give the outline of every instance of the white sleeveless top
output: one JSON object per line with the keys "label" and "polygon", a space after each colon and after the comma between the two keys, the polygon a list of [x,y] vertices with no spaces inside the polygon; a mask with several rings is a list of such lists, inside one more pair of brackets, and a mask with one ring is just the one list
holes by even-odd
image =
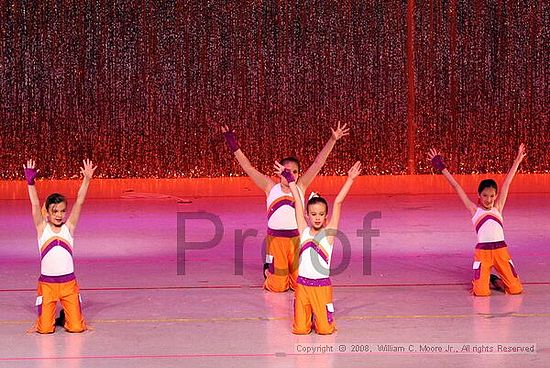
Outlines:
{"label": "white sleeveless top", "polygon": [[494,207],[490,210],[485,210],[479,207],[478,207],[472,218],[472,222],[475,226],[478,240],[478,243],[483,243],[504,241],[503,221],[503,217],[499,210]]}
{"label": "white sleeveless top", "polygon": [[38,241],[39,250],[41,255],[41,274],[45,276],[58,276],[70,274],[74,272],[73,253],[73,238],[67,226],[63,224],[59,233],[55,233],[51,228],[51,225],[48,223]]}
{"label": "white sleeveless top", "polygon": [[308,226],[303,232],[300,238],[300,248],[299,267],[298,272],[299,276],[311,279],[320,279],[329,277],[330,271],[330,265],[333,246],[329,243],[324,229],[317,233],[314,238],[310,233],[310,229]]}
{"label": "white sleeveless top", "polygon": [[[286,193],[282,191],[281,185],[280,183],[273,186],[267,197],[268,228],[276,230],[293,230],[297,229],[297,224],[295,216],[295,208],[294,204],[295,200],[291,193]],[[303,202],[304,195],[299,187],[297,187]]]}

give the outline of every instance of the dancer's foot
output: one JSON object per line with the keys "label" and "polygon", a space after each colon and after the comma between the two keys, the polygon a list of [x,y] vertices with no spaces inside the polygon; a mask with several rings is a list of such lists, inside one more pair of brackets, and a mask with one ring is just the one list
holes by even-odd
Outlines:
{"label": "dancer's foot", "polygon": [[490,277],[490,284],[494,290],[505,292],[503,281],[497,275],[493,274],[491,274]]}
{"label": "dancer's foot", "polygon": [[55,319],[55,326],[59,326],[63,327],[65,323],[65,314],[63,309],[61,309],[59,317]]}

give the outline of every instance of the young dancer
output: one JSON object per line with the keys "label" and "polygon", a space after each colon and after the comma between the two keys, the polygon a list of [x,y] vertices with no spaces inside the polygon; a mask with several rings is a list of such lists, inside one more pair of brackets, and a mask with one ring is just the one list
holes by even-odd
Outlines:
{"label": "young dancer", "polygon": [[[361,172],[361,164],[358,160],[350,169],[346,180],[335,199],[330,220],[327,220],[328,206],[324,198],[315,195],[309,199],[306,208],[306,216],[304,216],[304,209],[301,200],[297,200],[295,214],[300,237],[299,264],[294,303],[294,318],[292,330],[293,334],[310,334],[312,326],[318,334],[331,334],[335,331],[334,311],[331,282],[329,276],[334,239],[338,229],[342,204],[354,181]],[[276,172],[283,176],[288,183],[295,198],[300,196],[293,174],[281,164],[275,163]],[[311,223],[309,227],[307,220]]]}
{"label": "young dancer", "polygon": [[[428,154],[434,168],[440,171],[457,193],[471,214],[473,223],[477,233],[478,243],[475,250],[473,268],[474,272],[472,293],[477,296],[489,296],[491,292],[489,286],[490,282],[495,289],[504,291],[509,294],[518,294],[522,292],[522,286],[508,251],[504,238],[502,212],[507,199],[509,188],[521,162],[525,156],[525,146],[521,143],[516,157],[503,183],[500,194],[495,180],[489,179],[481,181],[478,188],[478,199],[477,204],[471,201],[462,188],[446,168],[442,158],[437,150],[431,149]],[[493,266],[502,278],[490,274]]]}
{"label": "young dancer", "polygon": [[[222,131],[227,145],[243,169],[256,185],[267,195],[267,206],[268,226],[266,244],[266,262],[264,266],[264,275],[266,279],[264,283],[264,288],[269,291],[280,292],[295,288],[297,275],[297,261],[295,253],[299,243],[299,235],[296,224],[294,207],[295,199],[291,193],[288,183],[284,178],[278,183],[274,182],[271,178],[255,169],[240,148],[234,132],[229,130],[227,126],[222,126]],[[322,168],[335,143],[350,132],[345,123],[342,127],[339,122],[337,128],[331,129],[332,133],[330,138],[316,158],[314,162],[304,174],[300,176],[300,163],[295,157],[285,158],[279,162],[292,172],[296,179],[298,191],[303,194]]]}
{"label": "young dancer", "polygon": [[[44,207],[45,213],[42,213],[36,188],[35,181],[38,171],[34,160],[28,160],[24,169],[32,211],[32,216],[37,232],[39,249],[41,256],[41,273],[38,284],[36,305],[38,309],[38,316],[36,324],[36,331],[40,333],[53,333],[56,325],[62,325],[69,332],[83,332],[86,328],[81,309],[81,303],[78,285],[74,273],[73,250],[73,237],[90,181],[96,168],[90,160],[84,160],[80,171],[84,178],[68,219],[64,221],[67,208],[67,200],[60,194],[54,193],[47,197]],[[60,301],[62,306],[61,317],[55,321],[56,301]]]}

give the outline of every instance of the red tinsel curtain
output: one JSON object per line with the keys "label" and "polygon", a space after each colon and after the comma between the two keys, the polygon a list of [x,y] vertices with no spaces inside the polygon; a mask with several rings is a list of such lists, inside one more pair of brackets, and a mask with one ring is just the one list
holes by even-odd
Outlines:
{"label": "red tinsel curtain", "polygon": [[[408,1],[254,0],[242,1],[188,0],[182,1],[0,1],[0,178],[22,178],[21,166],[28,157],[36,158],[43,177],[62,178],[76,176],[81,159],[89,156],[100,165],[100,177],[186,177],[240,175],[244,174],[223,145],[218,124],[229,124],[237,131],[243,150],[259,169],[269,174],[274,159],[296,154],[308,166],[340,120],[352,126],[351,135],[339,142],[322,173],[342,175],[357,158],[365,162],[366,174],[404,174],[412,168],[419,173],[431,172],[425,161],[425,151],[433,145],[443,150],[454,173],[506,171],[520,142],[527,143],[529,158],[521,168],[530,172],[550,172],[550,124],[548,120],[548,23],[550,4],[544,1],[416,1],[414,5],[414,59],[407,59]],[[414,76],[413,102],[409,98],[410,70]],[[412,102],[415,114],[408,117]]]}

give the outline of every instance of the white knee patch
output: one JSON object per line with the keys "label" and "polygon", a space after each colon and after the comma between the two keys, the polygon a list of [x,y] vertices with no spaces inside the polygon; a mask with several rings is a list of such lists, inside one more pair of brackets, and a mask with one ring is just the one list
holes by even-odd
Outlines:
{"label": "white knee patch", "polygon": [[335,311],[333,303],[328,303],[327,305],[326,303],[326,308],[328,312],[334,313]]}
{"label": "white knee patch", "polygon": [[473,265],[473,269],[476,270],[478,270],[479,269],[481,265],[481,261],[474,261]]}
{"label": "white knee patch", "polygon": [[265,263],[266,263],[270,264],[274,262],[273,261],[274,257],[272,255],[266,254]]}
{"label": "white knee patch", "polygon": [[43,296],[37,296],[35,303],[35,306],[40,306],[42,304],[43,300]]}

